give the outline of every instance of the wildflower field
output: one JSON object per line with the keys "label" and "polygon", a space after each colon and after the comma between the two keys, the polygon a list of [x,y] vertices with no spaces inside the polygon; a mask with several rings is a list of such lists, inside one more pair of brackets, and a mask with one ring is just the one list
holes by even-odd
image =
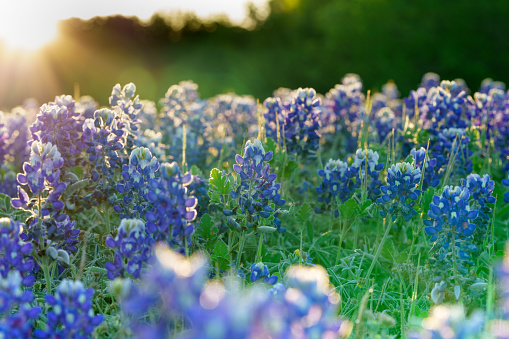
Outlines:
{"label": "wildflower field", "polygon": [[509,338],[509,256],[503,260],[509,228],[509,93],[502,82],[485,79],[478,90],[468,88],[463,80],[441,81],[437,74],[427,73],[414,91],[402,96],[393,82],[386,83],[379,94],[365,89],[359,76],[349,73],[325,95],[310,88],[278,89],[268,99],[226,94],[201,99],[197,84],[187,81],[172,86],[157,104],[139,97],[134,84],[114,85],[107,107],[100,106],[92,97],[63,95],[41,106],[30,101],[0,116],[0,338],[494,338]]}

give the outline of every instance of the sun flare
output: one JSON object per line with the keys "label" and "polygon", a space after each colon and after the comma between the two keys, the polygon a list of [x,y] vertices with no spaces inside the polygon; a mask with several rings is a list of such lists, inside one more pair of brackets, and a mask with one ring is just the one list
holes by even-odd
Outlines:
{"label": "sun flare", "polygon": [[44,9],[37,6],[25,6],[29,8],[22,8],[22,2],[12,1],[7,1],[0,3],[0,42],[9,49],[33,51],[38,49],[53,40],[57,34],[57,30],[58,18],[54,15],[47,13]]}

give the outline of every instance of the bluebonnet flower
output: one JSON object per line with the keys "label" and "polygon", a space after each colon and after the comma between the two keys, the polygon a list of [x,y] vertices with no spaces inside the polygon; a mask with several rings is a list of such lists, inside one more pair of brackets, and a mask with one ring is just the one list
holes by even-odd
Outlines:
{"label": "bluebonnet flower", "polygon": [[[498,120],[503,120],[506,102],[506,93],[502,90],[494,88],[488,93],[475,93],[473,99],[470,95],[467,99],[467,112],[466,117],[471,121],[471,127],[476,127],[481,129],[481,140],[491,140],[497,126]],[[483,146],[488,147],[488,142]]]}
{"label": "bluebonnet flower", "polygon": [[471,210],[469,203],[470,193],[468,188],[464,187],[463,189],[460,187],[446,186],[440,197],[434,194],[428,213],[429,219],[424,220],[425,228],[426,233],[431,236],[430,241],[435,242],[441,233],[445,233],[449,243],[462,236],[468,238],[474,231],[477,226],[469,221],[478,218],[479,210]]}
{"label": "bluebonnet flower", "polygon": [[263,262],[258,262],[260,263],[253,263],[250,268],[251,272],[250,278],[251,282],[255,282],[261,279],[263,279],[263,281],[269,285],[273,285],[277,282],[278,278],[277,276],[269,276],[269,270],[267,266],[268,265],[263,264]]}
{"label": "bluebonnet flower", "polygon": [[161,132],[157,132],[149,129],[145,129],[142,134],[138,135],[138,137],[135,143],[137,147],[143,147],[148,148],[155,157],[160,160],[165,159],[166,155],[166,152],[169,147],[162,142],[162,137],[163,137]]}
{"label": "bluebonnet flower", "polygon": [[[424,167],[424,171],[422,183],[422,191],[426,191],[430,187],[436,188],[440,182],[440,176],[438,172],[440,168],[437,167],[437,162],[436,158],[430,159],[430,154],[426,157],[426,149],[422,147],[418,150],[412,149],[410,153],[413,157],[415,162],[415,167],[421,169],[421,175]],[[424,164],[426,158],[426,163]]]}
{"label": "bluebonnet flower", "polygon": [[104,108],[94,112],[94,119],[86,119],[83,124],[82,140],[87,154],[90,168],[86,177],[92,181],[87,187],[88,193],[83,197],[76,195],[68,197],[70,201],[85,208],[89,208],[102,202],[107,199],[113,199],[114,189],[114,179],[115,171],[122,164],[122,160],[121,156],[123,151],[125,130],[124,123],[120,122],[116,113],[109,109]]}
{"label": "bluebonnet flower", "polygon": [[161,119],[164,127],[163,142],[169,145],[169,152],[171,160],[182,162],[184,149],[186,163],[197,165],[202,165],[206,163],[207,158],[202,155],[209,153],[208,150],[211,145],[210,134],[210,127],[206,119],[205,109],[207,108],[208,101],[199,99],[198,87],[194,82],[186,81],[170,87],[161,101],[163,105]]}
{"label": "bluebonnet flower", "polygon": [[465,187],[469,190],[471,199],[473,202],[473,207],[479,210],[479,216],[473,221],[476,225],[476,229],[473,235],[476,245],[481,246],[490,233],[491,216],[493,212],[493,208],[489,205],[495,204],[496,198],[492,195],[495,187],[495,184],[488,174],[481,176],[477,174],[469,174],[466,179],[461,179],[461,186]]}
{"label": "bluebonnet flower", "polygon": [[506,87],[504,83],[500,81],[494,81],[494,80],[490,78],[485,78],[481,83],[480,89],[479,92],[481,93],[488,94],[492,89],[496,89],[504,91],[506,90]]}
{"label": "bluebonnet flower", "polygon": [[378,140],[381,144],[392,131],[395,127],[396,122],[396,118],[394,112],[388,107],[384,107],[375,112],[374,118],[375,122],[375,128],[378,136]]}
{"label": "bluebonnet flower", "polygon": [[[132,326],[135,336],[143,334],[146,339],[167,337],[171,331],[175,331],[175,315],[181,315],[184,319],[185,331],[180,333],[184,338],[237,338],[270,337],[276,338],[345,337],[349,335],[342,326],[343,322],[337,318],[335,305],[339,300],[339,296],[328,288],[328,279],[323,269],[312,268],[312,271],[301,268],[290,270],[288,288],[277,284],[278,293],[270,293],[258,287],[245,294],[237,288],[226,288],[221,281],[214,281],[204,284],[208,273],[207,264],[203,257],[196,255],[188,259],[168,249],[159,247],[156,251],[157,261],[142,279],[143,283],[138,287],[128,284],[129,290],[123,293],[124,297],[121,301],[122,310],[134,316]],[[158,315],[154,323],[143,323],[137,319],[150,310]]]}
{"label": "bluebonnet flower", "polygon": [[408,339],[444,339],[449,338],[466,339],[483,338],[483,330],[485,323],[485,316],[480,312],[473,313],[469,318],[466,318],[465,311],[462,306],[458,305],[451,306],[439,305],[433,308],[429,317],[422,321],[422,329],[410,331]]}
{"label": "bluebonnet flower", "polygon": [[16,177],[16,173],[11,170],[11,169],[3,167],[0,167],[0,193],[6,194],[12,198],[15,198],[17,195],[17,189],[18,185]]}
{"label": "bluebonnet flower", "polygon": [[151,256],[151,246],[152,242],[146,233],[145,223],[139,219],[122,219],[118,229],[117,237],[113,238],[111,236],[106,239],[106,245],[112,249],[117,249],[114,253],[114,261],[106,263],[106,266],[108,278],[112,280],[118,277],[126,277],[128,274],[135,278],[139,278],[143,265]]}
{"label": "bluebonnet flower", "polygon": [[358,149],[353,159],[353,163],[349,168],[347,174],[351,178],[355,178],[356,183],[356,187],[361,187],[362,191],[367,194],[366,198],[375,201],[381,194],[380,188],[382,183],[379,179],[380,172],[383,168],[384,164],[378,162],[379,156],[377,152],[370,149]]}
{"label": "bluebonnet flower", "polygon": [[[316,207],[315,210],[318,213],[322,213],[325,209],[329,210],[332,206],[336,206],[336,202],[335,199],[339,199],[343,203],[354,195],[355,191],[355,183],[348,174],[348,164],[340,160],[329,159],[329,160],[323,169],[318,169],[318,175],[323,178],[321,184],[315,189],[318,194],[318,201],[321,205],[320,207]],[[339,215],[337,208],[333,210],[335,217]]]}
{"label": "bluebonnet flower", "polygon": [[147,194],[150,190],[150,180],[155,178],[160,166],[158,160],[153,156],[149,149],[141,147],[137,147],[131,153],[129,159],[129,164],[122,165],[122,180],[116,186],[117,191],[123,196],[116,203],[114,207],[115,212],[119,213],[121,219],[128,217],[143,217],[147,211],[151,211],[151,207],[148,203],[147,198]]}
{"label": "bluebonnet flower", "polygon": [[438,87],[440,84],[440,77],[438,74],[431,72],[427,72],[429,73],[424,74],[422,78],[420,87],[424,87],[425,89],[429,89],[433,87]]}
{"label": "bluebonnet flower", "polygon": [[240,176],[240,183],[235,190],[230,191],[230,195],[233,200],[238,200],[238,206],[231,210],[224,210],[223,213],[230,219],[229,224],[241,225],[244,230],[252,228],[256,229],[262,221],[261,219],[265,219],[274,216],[274,224],[279,232],[284,232],[287,230],[282,228],[275,209],[286,204],[279,192],[281,185],[275,182],[277,175],[268,173],[270,168],[268,163],[273,157],[272,151],[266,152],[259,140],[255,139],[254,143],[247,141],[244,151],[244,156],[236,155],[236,163],[233,167],[235,172]]}
{"label": "bluebonnet flower", "polygon": [[464,128],[468,126],[462,116],[466,109],[465,105],[466,101],[466,92],[462,91],[458,94],[451,93],[456,89],[457,85],[456,81],[442,81],[440,86],[429,89],[427,101],[427,110],[421,117],[430,123],[429,126],[435,129],[444,126],[459,128]]}
{"label": "bluebonnet flower", "polygon": [[263,103],[265,110],[264,115],[266,123],[265,125],[266,135],[276,141],[281,140],[283,136],[283,129],[285,113],[284,107],[282,103],[280,98],[276,97],[268,97]]}
{"label": "bluebonnet flower", "polygon": [[[34,141],[31,146],[32,153],[29,161],[23,164],[24,173],[19,173],[17,178],[20,185],[28,185],[34,199],[29,200],[28,194],[22,187],[18,185],[18,198],[11,200],[12,207],[29,211],[33,214],[27,221],[27,232],[22,235],[24,241],[35,241],[41,248],[45,248],[45,242],[51,242],[59,249],[73,252],[77,250],[75,246],[80,231],[74,228],[75,224],[68,216],[62,212],[64,205],[60,198],[67,187],[66,183],[60,181],[60,169],[63,165],[64,161],[57,147],[49,143],[43,144],[38,141]],[[40,239],[44,240],[44,244],[39,243]]]}
{"label": "bluebonnet flower", "polygon": [[208,180],[198,175],[193,175],[190,183],[187,188],[188,188],[189,195],[196,197],[197,201],[196,209],[197,213],[197,218],[200,218],[203,214],[207,212],[208,208],[209,208],[210,198],[208,194],[208,184],[209,186]]}
{"label": "bluebonnet flower", "polygon": [[25,243],[20,237],[20,233],[22,232],[22,228],[19,222],[6,218],[0,218],[0,277],[7,278],[8,273],[12,270],[17,270],[22,276],[24,286],[32,286],[35,281],[34,275],[30,275],[34,267],[34,261],[30,256],[33,246],[31,243]]}
{"label": "bluebonnet flower", "polygon": [[[409,119],[413,119],[417,113],[422,114],[420,113],[426,114],[428,110],[427,106],[428,94],[428,89],[432,87],[419,87],[418,89],[410,91],[409,97],[402,99],[405,106],[405,114]],[[405,123],[405,121],[402,122]]]}
{"label": "bluebonnet flower", "polygon": [[468,267],[474,266],[474,262],[470,259],[470,255],[478,249],[472,242],[472,235],[476,228],[475,224],[471,222],[478,217],[478,210],[471,209],[469,205],[470,191],[466,188],[446,186],[440,197],[434,194],[428,213],[429,219],[424,220],[425,232],[432,237],[430,239],[434,244],[430,252],[430,262],[436,274],[434,278],[436,285],[432,292],[432,296],[435,302],[439,303],[444,298],[447,282],[455,280],[454,293],[458,301],[461,291],[461,286],[473,279],[468,274]]}
{"label": "bluebonnet flower", "polygon": [[79,118],[82,122],[83,121],[87,119],[93,119],[95,111],[98,109],[99,105],[92,97],[88,96],[81,96],[76,103],[74,108],[75,112],[79,114]]}
{"label": "bluebonnet flower", "polygon": [[90,337],[97,326],[103,322],[103,315],[95,315],[92,306],[92,300],[94,292],[93,288],[85,289],[83,282],[64,279],[58,287],[54,296],[49,294],[46,295],[46,302],[53,308],[48,313],[47,327],[46,330],[37,330],[35,337],[41,339],[46,339],[68,338],[77,339]]}
{"label": "bluebonnet flower", "polygon": [[421,170],[408,163],[404,162],[391,165],[387,174],[387,185],[381,187],[382,195],[376,202],[383,208],[380,212],[381,216],[385,218],[389,215],[394,219],[401,216],[405,221],[409,221],[413,216],[417,214],[416,210],[414,209],[416,201],[422,192],[417,188],[421,179]]}
{"label": "bluebonnet flower", "polygon": [[[431,157],[436,158],[437,160],[437,166],[441,171],[445,171],[448,166],[452,166],[452,170],[451,174],[460,177],[464,177],[472,172],[473,166],[471,158],[472,152],[468,147],[470,140],[464,129],[450,128],[439,132],[437,140],[432,142],[431,153]],[[454,163],[448,163],[453,159],[454,159]]]}
{"label": "bluebonnet flower", "polygon": [[190,173],[183,175],[175,162],[171,163],[163,163],[161,167],[161,177],[149,180],[150,190],[147,195],[147,199],[155,208],[146,214],[147,224],[147,232],[156,241],[162,241],[180,247],[184,252],[187,239],[187,245],[191,246],[191,235],[194,233],[195,227],[191,222],[196,218],[197,213],[195,208],[197,204],[197,199],[193,196],[189,195],[187,186],[191,183],[192,177]]}
{"label": "bluebonnet flower", "polygon": [[18,171],[26,160],[28,160],[30,153],[30,147],[27,145],[30,138],[30,132],[27,124],[30,122],[29,113],[25,110],[19,107],[12,110],[12,112],[8,115],[6,125],[7,129],[10,134],[8,144],[8,148],[10,157],[10,161],[13,170]]}
{"label": "bluebonnet flower", "polygon": [[30,305],[34,300],[34,296],[32,292],[22,290],[23,279],[17,270],[10,270],[6,276],[0,275],[0,337],[8,339],[30,339],[34,337],[33,329],[35,326],[35,321],[41,312],[41,307],[33,307]]}
{"label": "bluebonnet flower", "polygon": [[124,146],[123,151],[124,162],[127,162],[127,159],[135,147],[135,141],[139,133],[139,128],[140,120],[138,117],[142,107],[138,94],[135,97],[136,87],[133,83],[130,83],[121,88],[120,84],[116,84],[113,88],[109,101],[110,105],[117,115],[119,121],[126,132],[123,136],[124,140],[123,142]]}
{"label": "bluebonnet flower", "polygon": [[326,119],[324,120],[328,123],[334,126],[334,130],[336,133],[347,130],[351,133],[354,132],[357,127],[358,122],[363,119],[362,115],[364,114],[364,95],[362,92],[362,82],[358,76],[350,74],[352,75],[346,75],[342,80],[341,84],[337,84],[326,94],[324,102]]}
{"label": "bluebonnet flower", "polygon": [[54,103],[45,104],[40,108],[40,112],[37,116],[37,120],[30,126],[30,131],[33,139],[27,144],[30,145],[36,141],[43,143],[51,143],[56,146],[63,157],[65,168],[73,167],[79,164],[80,154],[83,149],[83,145],[80,138],[81,126],[77,118],[79,114],[74,111],[74,102],[70,96],[63,96],[56,98]]}
{"label": "bluebonnet flower", "polygon": [[320,115],[321,111],[319,107],[321,104],[321,100],[317,98],[315,90],[310,88],[300,88],[292,94],[292,100],[286,108],[284,131],[284,135],[286,147],[289,153],[305,156],[316,151],[318,147],[320,136],[319,132],[320,126]]}
{"label": "bluebonnet flower", "polygon": [[[505,203],[509,203],[509,192],[505,192],[504,195],[503,200]],[[509,186],[509,179],[506,178],[502,180],[502,184],[505,186]]]}

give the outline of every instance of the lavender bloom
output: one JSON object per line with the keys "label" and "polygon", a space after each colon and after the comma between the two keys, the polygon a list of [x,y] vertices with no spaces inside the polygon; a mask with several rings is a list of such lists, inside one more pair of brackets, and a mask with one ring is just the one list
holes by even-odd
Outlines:
{"label": "lavender bloom", "polygon": [[107,274],[109,279],[112,280],[118,277],[126,277],[128,274],[135,278],[139,278],[143,265],[151,256],[151,246],[152,242],[145,232],[145,224],[142,220],[136,219],[122,219],[119,227],[117,236],[115,238],[109,237],[106,240],[106,245],[112,249],[117,249],[114,253],[114,261],[106,263]]}
{"label": "lavender bloom", "polygon": [[34,262],[30,255],[31,254],[33,245],[30,243],[26,243],[19,237],[22,230],[20,223],[8,218],[0,218],[0,278],[7,278],[8,273],[13,270],[19,271],[22,278],[24,286],[32,286],[35,281],[34,276],[30,274],[34,268]]}
{"label": "lavender bloom", "polygon": [[197,213],[195,208],[197,203],[197,199],[188,193],[188,187],[191,182],[193,176],[189,173],[183,175],[175,162],[169,164],[164,162],[161,167],[161,177],[149,180],[150,190],[147,195],[147,199],[154,209],[146,214],[147,224],[147,232],[156,241],[162,241],[178,247],[184,252],[187,239],[187,246],[191,246],[191,235],[194,233],[195,227],[191,222],[196,218]]}
{"label": "lavender bloom", "polygon": [[264,106],[266,110],[264,114],[266,125],[265,127],[267,136],[274,140],[278,141],[278,132],[280,140],[283,136],[283,129],[285,113],[284,107],[282,103],[280,98],[276,97],[270,97],[264,100],[263,106]]}
{"label": "lavender bloom", "polygon": [[[430,153],[427,158],[426,157],[426,150],[422,147],[418,150],[412,149],[410,154],[413,156],[415,162],[415,166],[421,170],[422,173],[424,167],[424,171],[422,183],[422,191],[426,191],[430,187],[436,188],[440,182],[440,176],[438,173],[437,162],[436,158],[430,159]],[[427,160],[424,166],[425,159]]]}
{"label": "lavender bloom", "polygon": [[266,265],[261,262],[257,263],[253,263],[250,268],[251,272],[250,278],[251,282],[255,282],[261,279],[263,279],[264,282],[269,285],[273,285],[277,282],[278,278],[277,276],[269,276],[269,271],[267,265]]}
{"label": "lavender bloom", "polygon": [[374,117],[375,121],[375,126],[377,133],[379,142],[382,143],[392,131],[395,127],[396,119],[394,112],[389,107],[385,107],[377,110]]}
{"label": "lavender bloom", "polygon": [[457,83],[453,81],[442,81],[439,87],[433,87],[428,91],[426,120],[430,121],[432,128],[437,128],[443,126],[462,128],[466,128],[466,123],[462,117],[462,115],[466,109],[465,107],[466,99],[466,92],[462,91],[455,96],[452,92],[457,88]]}
{"label": "lavender bloom", "polygon": [[414,207],[417,199],[422,192],[417,188],[420,182],[421,176],[421,170],[408,163],[398,163],[389,168],[387,176],[387,185],[381,187],[382,195],[376,202],[383,207],[379,214],[385,218],[388,214],[394,219],[401,216],[405,221],[409,221],[417,213]]}
{"label": "lavender bloom", "polygon": [[0,338],[32,339],[34,336],[33,328],[35,327],[35,321],[41,312],[41,307],[31,307],[30,304],[34,301],[34,296],[31,291],[22,291],[23,279],[18,271],[12,269],[6,276],[0,275]]}
{"label": "lavender bloom", "polygon": [[52,310],[48,312],[47,330],[38,330],[36,334],[36,338],[86,338],[91,336],[96,327],[102,323],[103,319],[103,315],[94,315],[92,307],[92,300],[94,292],[93,288],[85,289],[83,282],[64,279],[57,288],[55,295],[46,294],[46,302],[52,306]]}

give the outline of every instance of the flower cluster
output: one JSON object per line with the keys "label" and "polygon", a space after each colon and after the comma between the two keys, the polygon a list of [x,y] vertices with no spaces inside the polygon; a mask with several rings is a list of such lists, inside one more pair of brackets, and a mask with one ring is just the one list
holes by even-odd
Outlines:
{"label": "flower cluster", "polygon": [[102,323],[103,319],[103,315],[94,315],[92,307],[92,300],[94,292],[93,288],[85,289],[83,282],[64,279],[58,287],[54,296],[49,294],[46,295],[46,302],[53,308],[48,313],[47,327],[46,330],[36,330],[35,337],[39,339],[54,338],[86,338],[91,336],[96,327]]}
{"label": "flower cluster", "polygon": [[83,149],[83,145],[80,137],[81,127],[77,118],[79,114],[74,111],[75,101],[69,96],[56,97],[55,102],[42,105],[36,121],[30,127],[32,138],[29,145],[37,141],[41,143],[51,143],[56,146],[62,155],[64,160],[64,167],[67,168],[73,167],[79,164],[79,155]]}
{"label": "flower cluster", "polygon": [[118,199],[114,207],[115,212],[119,213],[121,219],[126,218],[139,217],[143,217],[151,208],[147,201],[147,194],[150,190],[150,180],[155,178],[160,166],[158,161],[147,148],[137,147],[131,153],[129,159],[129,164],[122,165],[122,180],[116,186],[117,191],[122,195],[122,198]]}
{"label": "flower cluster", "polygon": [[91,177],[93,181],[98,182],[104,180],[108,177],[113,176],[115,169],[121,161],[121,159],[118,153],[123,147],[123,143],[124,127],[122,123],[118,123],[116,113],[110,109],[104,108],[94,112],[94,119],[86,119],[83,124],[83,129],[82,138],[83,142],[86,147],[86,153],[89,154],[89,160],[93,165]]}
{"label": "flower cluster", "polygon": [[388,107],[383,107],[375,113],[374,117],[375,121],[375,128],[377,132],[379,142],[382,143],[392,131],[395,127],[396,118],[394,113],[392,109]]}
{"label": "flower cluster", "polygon": [[24,243],[20,237],[22,230],[20,223],[8,218],[0,218],[0,277],[7,278],[8,273],[13,270],[17,270],[22,276],[24,286],[32,286],[35,281],[35,277],[31,273],[34,267],[34,262],[30,256],[33,245],[30,243]]}
{"label": "flower cluster", "polygon": [[[431,156],[437,159],[437,167],[444,172],[448,166],[452,166],[453,171],[450,173],[460,177],[464,177],[472,172],[473,166],[471,158],[472,152],[468,147],[470,140],[464,129],[454,128],[447,129],[443,129],[438,135],[437,140],[433,142],[433,146],[431,147]],[[451,159],[454,162],[450,163]]]}
{"label": "flower cluster", "polygon": [[[158,248],[156,252],[157,261],[152,269],[142,278],[143,283],[139,289],[128,282],[121,304],[124,311],[133,315],[135,320],[131,325],[136,335],[142,333],[147,339],[166,337],[175,329],[175,314],[184,317],[186,329],[182,334],[187,338],[218,338],[233,337],[237,338],[264,337],[284,338],[333,337],[345,337],[349,335],[343,322],[337,318],[335,305],[339,300],[339,295],[328,288],[328,279],[323,269],[315,268],[293,268],[288,273],[288,287],[277,284],[278,293],[266,292],[262,289],[254,289],[246,293],[235,288],[230,289],[218,280],[204,284],[208,270],[206,261],[199,255],[186,259],[168,249]],[[157,313],[156,322],[151,324],[143,323],[136,320],[150,310]]]}
{"label": "flower cluster", "polygon": [[383,207],[380,212],[381,216],[385,218],[388,214],[394,219],[401,216],[405,221],[409,221],[417,213],[414,207],[421,192],[418,188],[421,178],[421,170],[408,163],[407,162],[394,164],[389,169],[387,175],[387,185],[381,187],[382,195],[376,202]]}
{"label": "flower cluster", "polygon": [[34,337],[33,329],[35,321],[41,312],[41,307],[33,307],[30,305],[34,300],[34,296],[32,292],[22,290],[23,279],[18,271],[12,269],[6,276],[0,275],[0,337],[5,338],[30,339]]}
{"label": "flower cluster", "polygon": [[186,245],[191,246],[191,235],[193,234],[195,227],[191,222],[196,218],[197,212],[195,208],[197,204],[197,200],[194,196],[190,196],[187,188],[191,181],[193,176],[189,173],[183,175],[175,162],[171,163],[163,163],[160,170],[161,174],[160,178],[149,180],[150,191],[147,195],[147,199],[155,209],[146,214],[147,224],[147,232],[156,241],[162,241],[178,247],[184,251]]}
{"label": "flower cluster", "polygon": [[304,156],[317,150],[320,137],[319,131],[320,127],[320,122],[319,118],[321,112],[320,108],[321,102],[317,97],[314,89],[308,88],[304,89],[300,88],[293,93],[291,102],[285,108],[284,141],[286,145],[287,149],[290,154],[299,154]]}
{"label": "flower cluster", "polygon": [[367,199],[374,201],[382,194],[380,188],[382,183],[379,178],[380,172],[384,167],[384,164],[378,162],[379,156],[377,152],[370,149],[358,149],[353,159],[353,162],[349,169],[349,177],[355,178],[357,187],[361,187],[363,194],[366,194]]}
{"label": "flower cluster", "polygon": [[193,175],[190,183],[187,188],[188,188],[189,195],[196,197],[197,201],[196,209],[197,213],[197,218],[200,218],[203,214],[207,212],[210,201],[210,198],[208,194],[208,180],[198,175]]}
{"label": "flower cluster", "polygon": [[244,150],[244,156],[236,155],[236,163],[233,168],[240,177],[241,181],[237,188],[230,193],[231,198],[238,201],[238,205],[232,210],[224,210],[223,213],[229,218],[229,224],[235,228],[250,229],[256,229],[263,221],[261,220],[274,216],[273,222],[279,232],[284,232],[285,228],[282,228],[275,209],[286,204],[279,192],[281,185],[275,182],[277,175],[269,173],[270,167],[268,163],[272,158],[273,154],[272,151],[266,152],[259,140],[255,139],[254,143],[248,141]]}
{"label": "flower cluster", "polygon": [[203,164],[204,159],[203,154],[206,153],[210,145],[207,124],[205,117],[205,109],[208,102],[199,98],[198,85],[190,81],[186,81],[170,87],[161,101],[163,105],[162,112],[162,119],[164,126],[163,141],[169,145],[171,158],[180,162],[183,160],[183,153],[185,149],[185,159],[188,164]]}
{"label": "flower cluster", "polygon": [[479,312],[473,314],[468,318],[465,317],[465,311],[462,306],[450,306],[438,305],[433,308],[429,317],[424,319],[422,322],[422,329],[418,330],[414,330],[410,332],[408,339],[424,339],[431,338],[435,339],[448,338],[473,338],[481,338],[483,334],[482,332],[485,322],[483,314]]}
{"label": "flower cluster", "polygon": [[[444,290],[448,281],[454,278],[456,282],[454,293],[458,301],[460,295],[461,285],[457,283],[471,279],[467,276],[468,272],[468,268],[474,264],[470,259],[470,255],[478,249],[472,242],[472,235],[476,228],[475,224],[471,222],[478,217],[479,211],[470,208],[469,202],[470,194],[468,188],[446,186],[440,196],[434,195],[429,207],[428,215],[429,219],[424,220],[425,232],[432,237],[430,239],[434,244],[430,252],[430,262],[433,266],[437,274],[434,278],[436,284],[432,294],[436,292],[435,302],[440,302],[444,296]],[[447,273],[452,269],[453,273]]]}
{"label": "flower cluster", "polygon": [[108,278],[112,280],[118,277],[126,277],[128,274],[135,278],[139,278],[143,264],[151,257],[151,239],[146,235],[145,228],[145,224],[142,220],[136,219],[122,219],[118,229],[117,237],[113,238],[111,236],[106,239],[106,245],[112,249],[117,249],[114,253],[114,261],[106,263],[106,266]]}
{"label": "flower cluster", "polygon": [[121,123],[122,123],[126,133],[124,135],[124,152],[123,156],[126,158],[135,147],[135,141],[139,132],[139,126],[140,122],[138,116],[142,108],[142,105],[137,94],[135,97],[136,87],[133,83],[130,83],[121,88],[120,84],[116,84],[113,88],[109,101],[111,107],[117,114]]}
{"label": "flower cluster", "polygon": [[276,276],[269,276],[269,270],[267,266],[268,265],[263,264],[263,262],[258,262],[260,263],[253,263],[250,268],[251,272],[250,278],[251,282],[255,282],[261,279],[263,279],[263,283],[264,282],[269,285],[273,285],[278,281],[278,277]]}
{"label": "flower cluster", "polygon": [[[28,195],[22,187],[18,185],[18,198],[10,201],[14,208],[23,209],[32,213],[31,219],[27,220],[28,225],[27,230],[22,236],[24,241],[36,241],[43,250],[51,242],[53,247],[67,251],[74,252],[80,230],[75,229],[75,223],[69,219],[68,215],[63,213],[64,204],[60,199],[67,187],[66,183],[60,181],[60,169],[63,165],[64,161],[57,147],[49,143],[43,144],[38,141],[34,141],[31,146],[32,153],[29,162],[25,162],[23,166],[24,172],[17,175],[18,182],[22,185],[28,185],[33,197],[30,201]],[[63,258],[64,263],[69,260]],[[45,241],[40,243],[41,239]]]}
{"label": "flower cluster", "polygon": [[466,101],[466,91],[460,91],[456,96],[455,94],[458,84],[454,81],[442,81],[439,86],[429,89],[425,113],[423,116],[426,120],[430,122],[430,127],[437,128],[444,126],[459,128],[465,128],[466,124],[465,119],[462,118],[462,114],[466,111],[465,105]]}
{"label": "flower cluster", "polygon": [[330,124],[334,125],[336,132],[347,130],[351,133],[353,132],[359,119],[362,119],[362,115],[364,112],[364,95],[362,92],[362,83],[360,79],[357,75],[351,74],[346,76],[342,79],[341,84],[336,84],[326,95],[324,105],[326,109],[325,113],[330,116],[328,119]]}
{"label": "flower cluster", "polygon": [[[426,191],[430,187],[436,188],[440,182],[440,176],[438,172],[437,162],[436,158],[429,159],[429,155],[430,154],[426,155],[426,150],[422,147],[418,150],[412,149],[410,153],[414,159],[415,163],[415,167],[420,169],[423,177],[422,180],[422,191]],[[422,172],[424,166],[424,174]]]}
{"label": "flower cluster", "polygon": [[483,244],[484,240],[490,235],[491,216],[493,212],[492,205],[496,203],[496,198],[492,195],[495,187],[495,184],[488,174],[481,176],[477,174],[469,174],[466,179],[461,179],[461,186],[465,187],[469,190],[471,199],[473,202],[473,207],[479,211],[479,215],[474,221],[476,228],[473,236],[475,245],[479,246]]}
{"label": "flower cluster", "polygon": [[[321,213],[325,210],[330,210],[332,206],[336,206],[336,202],[335,199],[339,199],[342,203],[351,198],[355,191],[355,183],[349,175],[349,168],[347,163],[340,160],[329,159],[329,160],[323,169],[318,169],[318,175],[323,178],[321,184],[315,189],[318,194],[318,201],[321,205],[320,207],[316,207],[315,210],[317,213]],[[339,214],[339,213],[336,207],[333,211],[336,218]]]}

